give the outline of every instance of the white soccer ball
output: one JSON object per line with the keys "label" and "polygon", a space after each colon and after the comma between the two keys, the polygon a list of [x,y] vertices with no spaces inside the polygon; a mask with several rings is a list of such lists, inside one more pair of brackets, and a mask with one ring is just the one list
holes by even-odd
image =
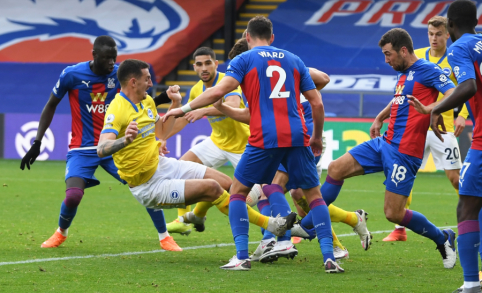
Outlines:
{"label": "white soccer ball", "polygon": [[254,206],[258,203],[261,196],[263,194],[261,186],[259,184],[255,184],[252,189],[248,195],[246,199],[246,202],[249,206],[253,207]]}

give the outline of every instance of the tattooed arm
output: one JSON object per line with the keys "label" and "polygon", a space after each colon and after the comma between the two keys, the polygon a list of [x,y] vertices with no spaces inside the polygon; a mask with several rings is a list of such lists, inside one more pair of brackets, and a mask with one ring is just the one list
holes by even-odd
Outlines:
{"label": "tattooed arm", "polygon": [[133,142],[137,135],[138,131],[137,122],[133,121],[132,120],[126,129],[124,137],[116,139],[116,133],[104,133],[100,135],[97,151],[98,156],[102,158],[113,154]]}

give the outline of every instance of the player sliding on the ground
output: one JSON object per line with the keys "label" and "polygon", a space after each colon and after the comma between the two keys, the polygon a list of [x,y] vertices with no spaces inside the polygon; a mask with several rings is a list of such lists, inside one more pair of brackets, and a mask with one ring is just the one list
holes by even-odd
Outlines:
{"label": "player sliding on the ground", "polygon": [[[210,206],[215,205],[222,213],[228,214],[229,193],[225,190],[229,188],[231,180],[227,175],[202,165],[159,156],[161,142],[156,141],[155,136],[164,141],[171,130],[174,123],[173,117],[165,123],[160,122],[154,101],[146,92],[152,85],[151,77],[148,70],[149,64],[139,60],[128,59],[122,62],[118,70],[118,78],[121,85],[121,91],[112,102],[106,113],[105,123],[100,137],[97,153],[100,157],[113,156],[114,162],[118,168],[120,177],[127,182],[134,197],[144,206],[150,208],[176,208],[199,202],[205,202]],[[283,235],[287,229],[291,228],[296,213],[287,218],[269,218],[259,214],[258,222],[265,228],[279,235]],[[168,94],[172,100],[171,109],[180,106],[181,95],[169,88]],[[200,225],[204,224],[204,220],[194,217],[187,220]]]}

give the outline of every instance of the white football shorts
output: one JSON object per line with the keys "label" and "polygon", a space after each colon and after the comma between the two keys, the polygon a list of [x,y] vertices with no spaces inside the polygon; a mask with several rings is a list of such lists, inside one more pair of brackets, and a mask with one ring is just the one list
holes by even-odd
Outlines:
{"label": "white football shorts", "polygon": [[239,154],[233,153],[222,150],[217,146],[213,142],[209,136],[203,141],[190,149],[202,162],[205,166],[217,169],[222,166],[229,160],[235,169],[240,160],[243,153]]}
{"label": "white football shorts", "polygon": [[165,208],[185,208],[185,199],[184,192],[186,179],[203,179],[208,167],[197,163],[185,161],[180,161],[174,158],[169,158],[160,156],[157,169],[153,176],[145,183],[129,189],[134,197],[144,206],[148,208],[158,209]]}
{"label": "white football shorts", "polygon": [[421,168],[425,168],[430,153],[431,151],[434,161],[437,170],[452,170],[461,169],[462,165],[460,155],[460,151],[458,142],[453,132],[449,132],[442,135],[444,142],[440,141],[436,136],[433,131],[429,130],[427,134],[425,147],[423,160]]}

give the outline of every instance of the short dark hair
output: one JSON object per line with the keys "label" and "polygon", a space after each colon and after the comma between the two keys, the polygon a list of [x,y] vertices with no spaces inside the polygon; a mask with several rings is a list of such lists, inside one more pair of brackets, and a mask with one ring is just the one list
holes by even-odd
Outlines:
{"label": "short dark hair", "polygon": [[142,69],[144,69],[149,68],[149,64],[143,61],[134,59],[129,59],[125,60],[120,64],[118,68],[117,75],[119,82],[123,85],[132,77],[136,78],[137,79],[141,77],[142,75]]}
{"label": "short dark hair", "polygon": [[266,40],[270,40],[273,33],[273,26],[271,21],[267,18],[263,16],[259,15],[257,15],[248,22],[247,31],[247,33],[249,33],[251,37],[258,39]]}
{"label": "short dark hair", "polygon": [[247,40],[244,38],[242,38],[238,40],[231,50],[228,55],[229,59],[233,60],[236,56],[249,50]]}
{"label": "short dark hair", "polygon": [[100,50],[103,46],[116,47],[117,44],[116,44],[115,40],[111,37],[106,35],[102,35],[102,36],[97,37],[94,42],[93,48],[95,49],[93,50]]}
{"label": "short dark hair", "polygon": [[414,52],[412,39],[406,30],[399,28],[394,28],[385,33],[380,40],[378,44],[381,49],[384,46],[389,43],[391,44],[393,49],[397,52],[399,52],[402,47],[406,47],[409,53],[413,54]]}
{"label": "short dark hair", "polygon": [[198,56],[207,55],[211,56],[215,61],[216,59],[216,55],[213,49],[212,49],[208,47],[199,47],[193,54],[193,59],[194,59]]}
{"label": "short dark hair", "polygon": [[458,26],[456,27],[473,29],[477,25],[478,21],[477,16],[477,8],[475,4],[471,1],[467,0],[458,0],[450,4],[447,14],[447,17],[455,23]]}

